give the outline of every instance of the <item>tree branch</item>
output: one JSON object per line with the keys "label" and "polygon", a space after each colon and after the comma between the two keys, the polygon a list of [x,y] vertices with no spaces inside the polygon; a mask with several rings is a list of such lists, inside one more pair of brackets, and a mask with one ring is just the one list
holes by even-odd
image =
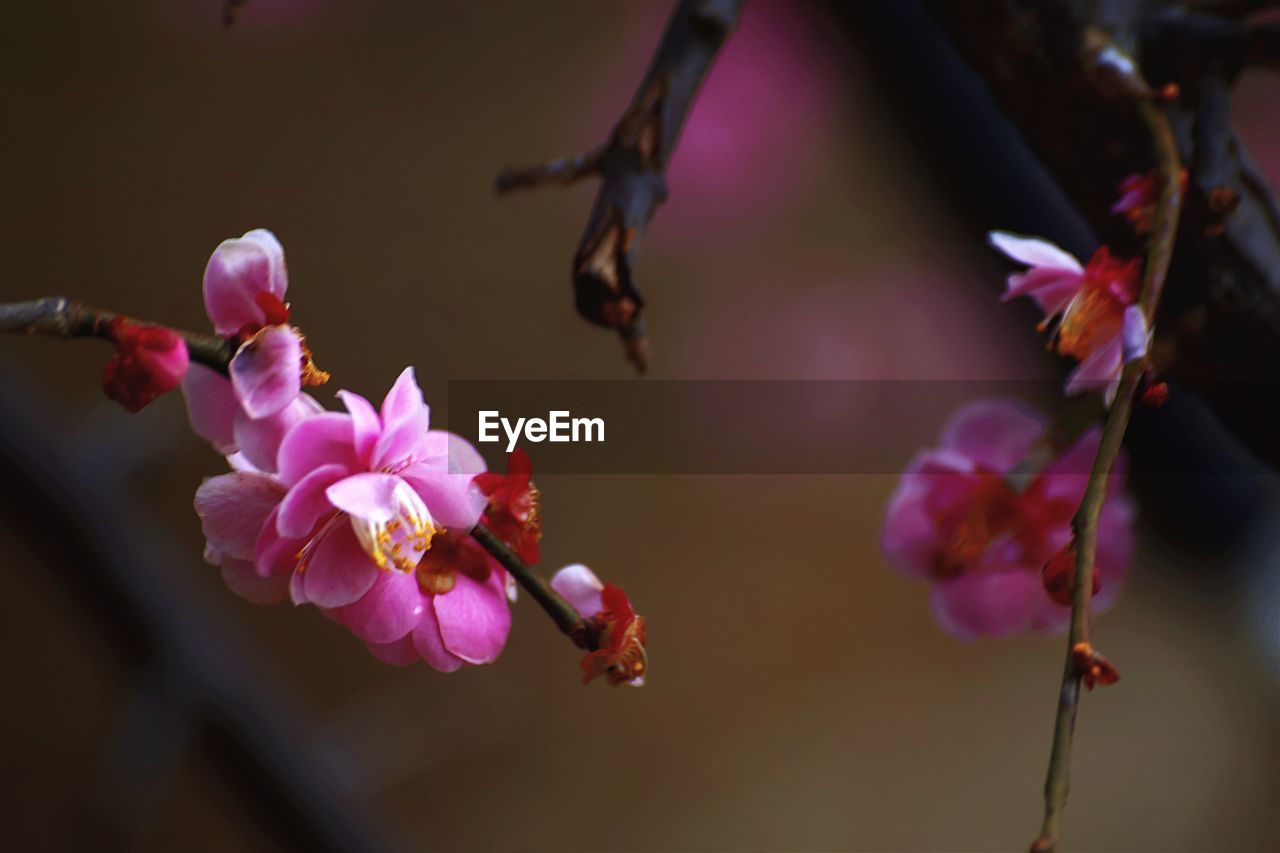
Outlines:
{"label": "tree branch", "polygon": [[[1081,651],[1091,656],[1091,605],[1100,513],[1106,498],[1109,478],[1117,458],[1132,411],[1134,395],[1146,369],[1145,358],[1135,358],[1124,366],[1116,398],[1107,415],[1097,455],[1079,508],[1072,523],[1075,529],[1076,566],[1067,654],[1059,696],[1050,761],[1045,784],[1045,812],[1040,836],[1032,846],[1033,853],[1053,853],[1057,850],[1062,814],[1068,797],[1071,749],[1083,675]],[[1173,254],[1182,204],[1181,191],[1182,166],[1172,128],[1162,111],[1154,104],[1134,65],[1125,79],[1132,87],[1139,114],[1148,128],[1161,189],[1145,264],[1139,306],[1153,324]]]}
{"label": "tree branch", "polygon": [[520,584],[554,621],[559,630],[581,647],[592,650],[589,644],[585,621],[572,605],[551,587],[550,583],[532,569],[500,539],[481,524],[477,524],[470,535],[491,555],[511,573]]}
{"label": "tree branch", "polygon": [[543,166],[503,170],[495,184],[499,194],[550,183],[568,184],[592,174],[603,180],[573,260],[573,285],[577,311],[591,323],[618,331],[629,359],[640,373],[647,368],[648,341],[641,315],[645,302],[636,284],[633,268],[640,237],[667,194],[665,175],[675,144],[708,69],[739,16],[743,0],[680,0],[674,9],[654,57],[632,101],[604,145],[578,157],[555,161]]}
{"label": "tree branch", "polygon": [[[88,306],[81,302],[60,297],[48,297],[27,302],[0,305],[0,332],[27,335],[42,335],[66,339],[92,337],[114,343],[110,330],[110,322],[122,315]],[[234,350],[228,340],[215,336],[174,330],[186,343],[191,360],[226,375]],[[139,325],[158,325],[125,317],[131,323]]]}

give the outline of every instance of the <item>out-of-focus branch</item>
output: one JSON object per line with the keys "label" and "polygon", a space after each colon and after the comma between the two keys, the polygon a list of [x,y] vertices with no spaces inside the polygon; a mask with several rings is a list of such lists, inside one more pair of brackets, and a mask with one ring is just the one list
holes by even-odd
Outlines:
{"label": "out-of-focus branch", "polygon": [[584,155],[529,168],[505,169],[495,183],[499,193],[551,183],[568,184],[592,174],[600,176],[602,183],[574,258],[572,272],[576,309],[589,322],[618,331],[632,365],[642,373],[647,367],[648,341],[641,314],[645,303],[634,278],[634,259],[643,231],[667,194],[665,173],[681,129],[712,61],[738,19],[743,0],[680,0],[674,9],[654,57],[632,101],[604,145]]}
{"label": "out-of-focus branch", "polygon": [[[1146,369],[1145,358],[1134,358],[1124,365],[1118,392],[1106,418],[1097,455],[1079,508],[1074,518],[1076,565],[1068,647],[1056,714],[1052,749],[1045,785],[1045,812],[1040,835],[1032,846],[1032,853],[1056,853],[1061,822],[1068,795],[1071,750],[1082,679],[1100,659],[1093,650],[1091,640],[1091,606],[1100,513],[1107,496],[1109,479],[1129,423],[1136,391]],[[1118,53],[1121,62],[1108,64],[1107,73],[1118,73],[1137,102],[1137,110],[1148,129],[1157,172],[1161,186],[1143,272],[1143,282],[1138,304],[1151,324],[1154,320],[1174,252],[1182,203],[1181,181],[1182,165],[1173,131],[1161,108],[1155,104],[1134,63]],[[1100,52],[1115,51],[1108,44]]]}
{"label": "out-of-focus branch", "polygon": [[[91,337],[114,342],[110,329],[112,321],[122,315],[85,305],[78,301],[60,297],[48,297],[23,303],[0,304],[0,332],[29,335],[37,334],[67,339]],[[204,365],[225,375],[234,351],[228,340],[216,336],[173,330],[185,341],[191,360]],[[157,325],[127,318],[132,323],[139,325]]]}
{"label": "out-of-focus branch", "polygon": [[1081,59],[1087,30],[1099,30],[1141,60],[1143,73],[1157,87],[1175,83],[1179,93],[1166,112],[1190,178],[1168,298],[1161,300],[1152,363],[1159,372],[1200,396],[1244,443],[1270,464],[1280,464],[1280,435],[1269,398],[1244,379],[1243,366],[1280,362],[1280,205],[1230,126],[1229,95],[1239,75],[1247,67],[1275,67],[1275,24],[1237,18],[1276,5],[1271,2],[1091,2],[1087,0],[974,0],[963,4],[924,0],[933,18],[989,89],[997,105],[1052,174],[1098,239],[1122,256],[1142,251],[1126,221],[1110,212],[1121,179],[1150,168],[1150,135],[1131,99],[1119,99],[1087,74]]}

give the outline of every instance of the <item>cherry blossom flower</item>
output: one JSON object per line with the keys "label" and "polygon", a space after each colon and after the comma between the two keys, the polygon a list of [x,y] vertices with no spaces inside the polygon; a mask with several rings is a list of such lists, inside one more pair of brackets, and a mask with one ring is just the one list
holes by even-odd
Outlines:
{"label": "cherry blossom flower", "polygon": [[[442,526],[468,531],[476,524],[484,505],[483,495],[469,481],[484,465],[473,448],[466,454],[445,432],[429,432],[429,412],[410,367],[405,369],[385,398],[379,412],[360,395],[339,391],[348,413],[327,413],[301,421],[286,434],[278,453],[278,475],[289,490],[280,505],[273,530],[281,541],[301,544],[291,590],[295,602],[334,608],[353,603],[372,587],[380,570],[412,574]],[[272,567],[259,563],[259,571],[268,572]]]}
{"label": "cherry blossom flower", "polygon": [[636,614],[622,588],[602,583],[589,568],[581,564],[573,564],[560,569],[550,582],[553,589],[568,601],[587,622],[587,645],[591,649],[581,662],[585,684],[603,675],[612,686],[643,686],[647,669],[645,618]]}
{"label": "cherry blossom flower", "polygon": [[109,333],[116,346],[115,352],[104,368],[102,383],[107,396],[120,403],[131,412],[139,411],[160,395],[178,387],[189,368],[189,354],[185,341],[174,331],[161,327],[135,324],[121,317],[116,317],[109,324]]}
{"label": "cherry blossom flower", "polygon": [[475,483],[489,499],[483,519],[484,524],[518,554],[529,565],[535,564],[540,561],[539,542],[542,536],[539,509],[540,493],[532,481],[532,465],[528,453],[519,447],[509,455],[507,475],[487,471],[476,476]]}
{"label": "cherry blossom flower", "polygon": [[[1009,275],[1004,300],[1026,295],[1035,300],[1045,314],[1042,329],[1061,314],[1053,339],[1057,352],[1076,358],[1080,363],[1067,378],[1066,393],[1072,395],[1092,390],[1101,391],[1108,403],[1114,398],[1124,361],[1146,353],[1126,350],[1125,342],[1142,336],[1137,332],[1145,329],[1145,319],[1135,305],[1139,291],[1140,262],[1113,258],[1106,247],[1099,248],[1086,266],[1054,244],[1040,239],[995,231],[988,236],[992,245],[1009,257],[1031,267],[1026,272]],[[1124,334],[1126,323],[1136,331],[1128,337]]]}
{"label": "cherry blossom flower", "polygon": [[[942,430],[940,446],[920,452],[909,466],[889,504],[881,543],[893,568],[933,584],[931,599],[935,614],[946,631],[966,639],[982,636],[1000,637],[1028,631],[1061,631],[1069,621],[1069,600],[1053,582],[1063,582],[1046,566],[1072,543],[1071,519],[1082,497],[1099,440],[1099,431],[1089,431],[1019,493],[1004,478],[1044,432],[1041,419],[1017,404],[1001,401],[976,401],[953,413]],[[1113,473],[1099,522],[1096,576],[1101,586],[1092,603],[1096,613],[1114,602],[1131,558],[1133,506],[1121,487],[1122,470]]]}
{"label": "cherry blossom flower", "polygon": [[201,365],[192,365],[182,385],[192,429],[226,456],[241,451],[259,470],[274,472],[279,441],[296,423],[321,411],[315,401],[301,394],[302,384],[321,384],[328,377],[313,367],[302,336],[289,323],[289,307],[282,301],[288,285],[284,254],[280,243],[270,231],[257,229],[218,245],[205,268],[203,289],[205,306],[216,333],[228,338],[236,347],[226,378]]}
{"label": "cherry blossom flower", "polygon": [[284,437],[270,473],[256,468],[239,454],[230,459],[240,469],[204,481],[194,501],[208,542],[206,558],[219,567],[229,588],[252,602],[271,603],[290,595],[296,604],[310,603],[357,635],[380,660],[403,665],[421,658],[442,672],[496,660],[511,626],[507,600],[514,586],[506,572],[466,536],[485,508],[485,496],[471,481],[484,467],[479,453],[461,437],[429,429],[429,414],[410,367],[403,372],[378,410],[357,394],[338,392],[348,412],[315,413],[295,424]]}

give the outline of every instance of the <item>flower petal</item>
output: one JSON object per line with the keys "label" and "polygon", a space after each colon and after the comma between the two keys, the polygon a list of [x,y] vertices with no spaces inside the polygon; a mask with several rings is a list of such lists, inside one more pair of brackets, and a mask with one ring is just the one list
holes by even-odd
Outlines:
{"label": "flower petal", "polygon": [[384,644],[398,640],[408,635],[418,623],[428,603],[427,597],[421,592],[416,576],[412,573],[389,571],[379,573],[372,587],[357,601],[336,611],[336,615],[350,630],[367,643]]}
{"label": "flower petal", "polygon": [[487,505],[488,499],[472,481],[472,476],[468,474],[454,474],[430,470],[422,465],[412,465],[402,471],[400,475],[420,496],[430,512],[434,522],[448,529],[469,532],[477,524]]}
{"label": "flower petal", "polygon": [[460,669],[464,662],[446,649],[441,635],[438,621],[433,607],[429,604],[424,609],[421,619],[410,635],[415,649],[430,666],[440,672],[452,672]]}
{"label": "flower petal", "polygon": [[361,545],[349,524],[336,524],[321,535],[305,565],[300,565],[298,570],[303,576],[303,590],[306,600],[323,608],[337,608],[355,602],[371,588],[377,577],[379,571]]}
{"label": "flower petal", "polygon": [[1138,305],[1130,305],[1124,309],[1122,324],[1122,345],[1123,359],[1125,363],[1146,357],[1149,349],[1151,332],[1144,312]]}
{"label": "flower petal", "polygon": [[412,635],[408,635],[393,642],[385,644],[365,643],[369,651],[378,661],[395,666],[408,666],[422,659],[414,644]]}
{"label": "flower petal", "polygon": [[334,507],[356,518],[375,523],[387,522],[397,515],[398,505],[396,490],[404,481],[398,476],[384,473],[365,472],[349,476],[329,486],[325,494]]}
{"label": "flower petal", "polygon": [[1004,400],[977,400],[961,407],[950,416],[943,428],[941,438],[942,447],[969,458],[980,465],[999,473],[1007,473],[1030,449],[1040,437],[1044,429],[1043,421],[1033,410],[1018,403]]}
{"label": "flower petal", "polygon": [[511,616],[505,592],[505,581],[499,573],[493,573],[482,583],[458,572],[454,588],[447,594],[433,596],[432,601],[445,649],[470,664],[486,664],[495,661],[504,647],[511,624]]}
{"label": "flower petal", "polygon": [[1065,388],[1066,396],[1072,396],[1090,391],[1102,391],[1108,406],[1114,398],[1122,368],[1122,350],[1121,337],[1118,333],[1109,341],[1095,350],[1069,374]]}
{"label": "flower petal", "polygon": [[237,239],[226,240],[215,249],[206,267],[203,288],[206,311],[219,335],[233,335],[247,325],[260,326],[266,321],[263,312],[255,300],[258,293],[268,292],[282,298],[288,285],[283,250],[274,234],[264,229],[256,229]]}
{"label": "flower petal", "polygon": [[1075,257],[1051,242],[1039,238],[1024,236],[1002,231],[991,231],[988,236],[989,243],[1010,258],[1032,267],[1049,268],[1073,271],[1078,273],[1083,271],[1083,267]]}
{"label": "flower petal", "polygon": [[1012,571],[962,575],[956,579],[935,585],[931,597],[933,609],[943,628],[960,639],[973,639],[980,636],[1001,637],[1027,631],[1031,626],[1031,619],[1041,597],[1046,599],[1039,572],[1020,568]]}
{"label": "flower petal", "polygon": [[299,538],[307,536],[323,517],[334,510],[325,492],[332,485],[348,475],[347,469],[340,465],[326,465],[314,470],[291,488],[281,503],[276,521],[276,529],[282,537]]}
{"label": "flower petal", "polygon": [[249,560],[253,558],[255,544],[267,518],[284,496],[284,489],[276,479],[267,475],[247,472],[232,472],[205,480],[197,490],[194,503],[204,534],[210,545],[224,554],[236,559]]}
{"label": "flower petal", "polygon": [[227,378],[200,364],[192,363],[181,383],[181,388],[186,404],[190,425],[196,434],[213,444],[220,453],[226,455],[235,452],[234,423],[235,415],[240,409],[234,390]]}
{"label": "flower petal", "polygon": [[266,519],[254,547],[254,566],[259,575],[263,577],[292,573],[297,565],[299,556],[308,541],[300,537],[282,537],[278,530],[278,515],[281,507],[276,507]]}
{"label": "flower petal", "polygon": [[244,457],[256,470],[272,473],[276,471],[279,447],[290,430],[300,422],[323,412],[322,407],[309,395],[301,394],[277,413],[257,419],[251,419],[242,411],[237,412],[234,423],[234,432],[236,443]]}
{"label": "flower petal", "polygon": [[557,571],[550,582],[553,589],[568,601],[583,618],[590,618],[603,610],[602,597],[603,585],[590,569],[582,564],[571,564]]}
{"label": "flower petal", "polygon": [[401,374],[384,400],[381,410],[383,430],[374,448],[371,468],[382,468],[397,464],[407,459],[425,457],[427,450],[427,434],[429,427],[429,410],[423,399],[422,393],[415,380],[413,368],[408,366]]}
{"label": "flower petal", "polygon": [[340,390],[337,395],[341,399],[352,418],[353,430],[353,440],[356,453],[363,466],[370,467],[373,449],[382,430],[381,418],[368,400],[361,396],[345,390]]}
{"label": "flower petal", "polygon": [[222,579],[232,592],[251,603],[264,605],[277,603],[285,599],[289,583],[289,575],[280,574],[265,578],[259,575],[252,562],[230,558],[224,558],[220,566]]}
{"label": "flower petal", "polygon": [[287,326],[268,326],[241,346],[230,362],[229,371],[231,381],[244,412],[251,418],[262,418],[280,411],[297,397],[301,389],[302,344],[295,330]]}
{"label": "flower petal", "polygon": [[280,478],[291,487],[312,471],[324,465],[335,464],[341,465],[351,473],[362,469],[354,450],[352,418],[348,415],[339,413],[325,413],[306,420],[294,427],[285,437],[281,444],[277,460]]}

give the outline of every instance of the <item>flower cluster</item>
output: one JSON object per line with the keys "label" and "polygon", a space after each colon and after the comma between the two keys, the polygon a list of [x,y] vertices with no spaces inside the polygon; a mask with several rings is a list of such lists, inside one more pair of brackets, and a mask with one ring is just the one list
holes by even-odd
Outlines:
{"label": "flower cluster", "polygon": [[[955,412],[943,428],[939,447],[921,452],[910,464],[888,506],[882,546],[896,570],[933,583],[932,606],[944,629],[963,638],[1007,636],[1025,631],[1061,631],[1070,619],[1070,572],[1064,579],[1065,557],[1073,551],[1071,520],[1082,497],[1099,440],[1097,429],[1087,434],[1019,491],[1006,477],[1039,439],[1045,426],[1037,416],[1018,405],[1001,401],[978,401]],[[1100,517],[1095,577],[1099,585],[1092,607],[1101,611],[1115,599],[1132,552],[1132,504],[1120,485],[1124,474],[1114,473]]]}
{"label": "flower cluster", "polygon": [[[203,279],[205,304],[215,330],[236,348],[226,377],[199,366],[189,371],[182,383],[192,427],[226,457],[230,472],[207,479],[196,492],[195,505],[207,541],[206,560],[219,567],[228,587],[251,602],[309,604],[359,637],[377,659],[400,666],[422,660],[440,672],[494,662],[504,648],[511,622],[509,603],[516,595],[514,579],[470,534],[480,521],[526,563],[538,562],[541,527],[531,462],[523,449],[511,454],[508,474],[488,472],[478,451],[461,437],[430,428],[429,411],[411,368],[404,369],[379,407],[349,390],[337,394],[346,411],[328,412],[301,387],[327,379],[316,371],[301,335],[290,324],[283,250],[271,232],[257,230],[218,246]],[[587,625],[580,643],[591,649],[583,665],[588,680],[602,674],[613,684],[641,684],[645,668],[644,623],[618,588],[601,584],[580,566],[557,576],[578,578],[574,601]]]}

